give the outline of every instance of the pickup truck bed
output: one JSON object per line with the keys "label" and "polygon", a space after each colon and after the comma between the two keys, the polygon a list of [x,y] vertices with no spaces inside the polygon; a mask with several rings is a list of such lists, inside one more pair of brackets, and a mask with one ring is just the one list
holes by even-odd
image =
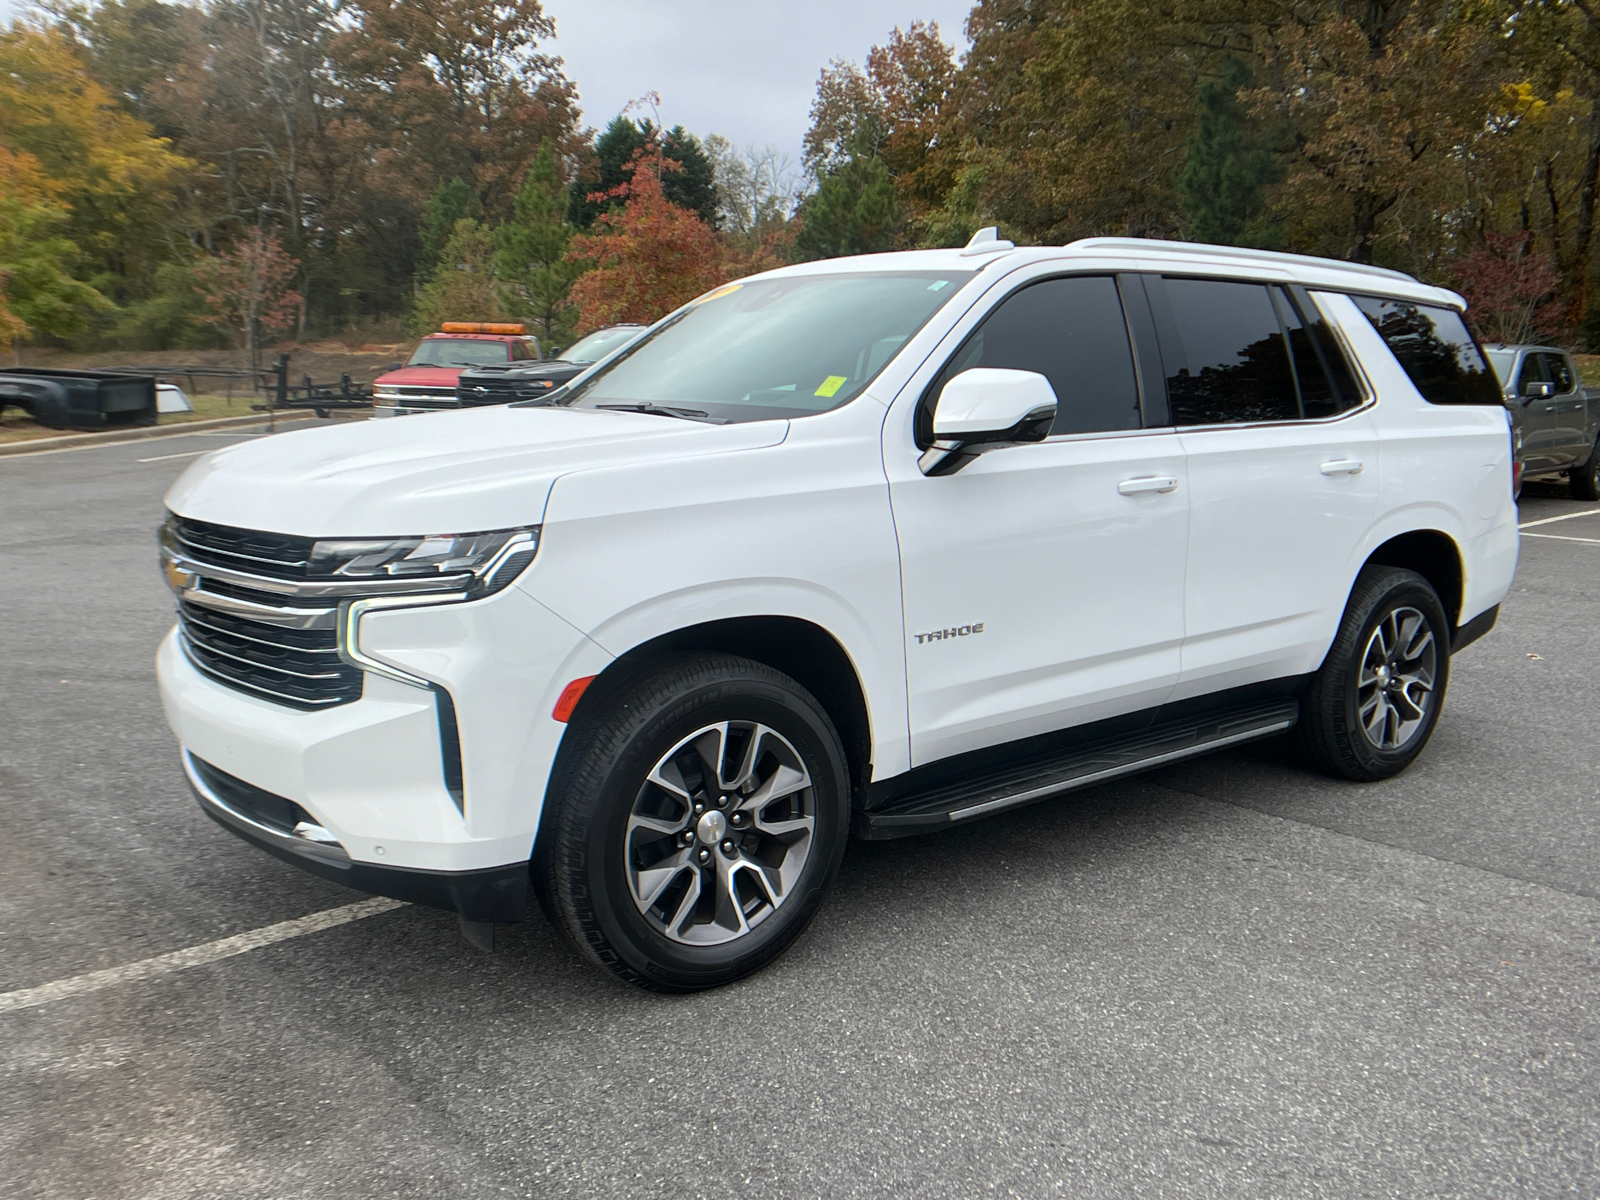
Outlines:
{"label": "pickup truck bed", "polygon": [[157,409],[156,378],[150,375],[86,369],[80,370],[12,367],[0,369],[0,412],[9,405],[23,409],[38,423],[50,429],[93,430],[119,426],[156,424]]}

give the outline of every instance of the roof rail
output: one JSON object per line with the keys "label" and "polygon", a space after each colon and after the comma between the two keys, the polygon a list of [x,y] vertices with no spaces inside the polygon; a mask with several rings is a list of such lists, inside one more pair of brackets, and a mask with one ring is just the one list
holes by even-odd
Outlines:
{"label": "roof rail", "polygon": [[1344,271],[1354,274],[1391,278],[1419,284],[1415,277],[1393,269],[1319,257],[1264,250],[1170,240],[1122,237],[1095,237],[1078,240],[1068,244],[1067,249],[1097,249],[1127,251],[1157,251],[1176,252],[1197,256],[1244,258],[1260,262],[1286,265],[1307,264],[1323,269]]}

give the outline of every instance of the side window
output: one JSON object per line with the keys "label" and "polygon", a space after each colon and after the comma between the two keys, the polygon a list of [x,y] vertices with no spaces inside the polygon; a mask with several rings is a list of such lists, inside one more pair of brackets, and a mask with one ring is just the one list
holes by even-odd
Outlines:
{"label": "side window", "polygon": [[1555,385],[1555,393],[1562,396],[1575,390],[1575,379],[1568,360],[1565,355],[1554,353],[1546,353],[1539,356],[1546,360],[1549,377]]}
{"label": "side window", "polygon": [[1273,287],[1272,291],[1288,340],[1299,388],[1303,416],[1313,419],[1331,417],[1362,404],[1362,395],[1337,340],[1308,294],[1303,291],[1293,298],[1284,289]]}
{"label": "side window", "polygon": [[511,359],[514,361],[524,361],[529,359],[530,357],[526,344],[520,341],[515,341],[511,343]]}
{"label": "side window", "polygon": [[936,378],[919,413],[918,441],[931,442],[932,407],[946,382],[964,370],[977,367],[1020,369],[1038,372],[1049,380],[1059,403],[1051,434],[1117,431],[1139,428],[1141,421],[1131,347],[1115,281],[1109,276],[1082,276],[1051,279],[1027,285],[1003,300],[980,324]]}
{"label": "side window", "polygon": [[1177,426],[1222,424],[1299,419],[1301,414],[1295,379],[1284,333],[1266,285],[1214,280],[1170,278],[1162,280],[1172,324],[1163,334],[1161,349],[1173,422]]}
{"label": "side window", "polygon": [[1379,297],[1355,295],[1352,299],[1372,323],[1424,399],[1433,404],[1503,404],[1501,391],[1494,375],[1460,313],[1453,309]]}
{"label": "side window", "polygon": [[1516,395],[1527,396],[1531,394],[1530,385],[1552,383],[1548,370],[1547,356],[1539,353],[1526,353],[1524,357],[1522,366],[1518,376]]}

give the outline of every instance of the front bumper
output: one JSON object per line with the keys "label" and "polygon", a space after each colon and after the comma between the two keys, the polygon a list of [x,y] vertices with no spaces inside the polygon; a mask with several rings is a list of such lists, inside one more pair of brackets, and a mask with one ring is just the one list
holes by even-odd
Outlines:
{"label": "front bumper", "polygon": [[[187,755],[285,804],[296,805],[339,851],[331,856],[282,831],[234,830],[301,863],[308,855],[347,881],[367,872],[420,872],[425,876],[525,870],[539,825],[549,774],[565,728],[551,713],[566,682],[602,671],[612,656],[515,586],[476,602],[370,612],[359,623],[362,653],[434,685],[431,691],[368,671],[360,698],[309,713],[245,693],[200,673],[183,652],[176,629],[163,641],[156,662],[161,695],[169,724]],[[441,692],[452,700],[462,769],[456,796],[446,775],[446,747],[438,698]],[[328,861],[342,856],[350,861],[328,868]]]}
{"label": "front bumper", "polygon": [[523,861],[485,869],[453,872],[381,866],[353,861],[338,843],[298,837],[246,810],[236,798],[224,794],[217,773],[184,749],[181,757],[187,780],[202,810],[224,828],[273,855],[322,877],[360,891],[456,912],[469,921],[507,923],[526,918],[530,867]]}

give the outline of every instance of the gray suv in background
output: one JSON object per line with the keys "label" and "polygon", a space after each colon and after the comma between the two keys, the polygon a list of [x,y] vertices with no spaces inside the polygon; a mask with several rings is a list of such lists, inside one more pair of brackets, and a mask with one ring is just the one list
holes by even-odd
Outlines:
{"label": "gray suv in background", "polygon": [[1584,387],[1569,353],[1559,348],[1540,345],[1487,344],[1484,348],[1498,377],[1513,418],[1521,479],[1560,474],[1567,478],[1573,497],[1585,500],[1600,500],[1600,452],[1596,452],[1600,429],[1600,389]]}

